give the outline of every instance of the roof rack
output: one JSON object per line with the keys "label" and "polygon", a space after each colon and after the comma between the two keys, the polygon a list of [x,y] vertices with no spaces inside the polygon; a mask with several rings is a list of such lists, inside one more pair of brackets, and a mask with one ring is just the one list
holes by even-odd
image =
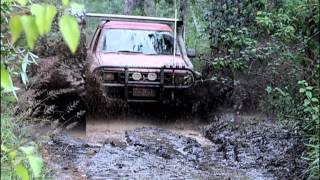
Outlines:
{"label": "roof rack", "polygon": [[102,18],[105,20],[120,20],[137,21],[142,20],[148,22],[157,22],[170,23],[174,23],[176,22],[180,24],[182,21],[175,18],[170,18],[154,17],[142,16],[138,16],[120,15],[110,14],[92,13],[86,13],[85,17],[91,17]]}

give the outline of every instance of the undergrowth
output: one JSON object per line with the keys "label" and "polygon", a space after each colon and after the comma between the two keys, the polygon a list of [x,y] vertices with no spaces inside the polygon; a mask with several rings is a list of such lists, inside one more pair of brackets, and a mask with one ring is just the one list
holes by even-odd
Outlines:
{"label": "undergrowth", "polygon": [[26,137],[26,130],[22,121],[19,117],[15,116],[13,111],[14,107],[14,104],[5,101],[1,101],[1,179],[5,180],[14,179],[18,179],[18,177],[23,180],[38,178],[44,178],[46,175],[46,170],[43,165],[43,161],[37,149],[38,145],[34,142]]}

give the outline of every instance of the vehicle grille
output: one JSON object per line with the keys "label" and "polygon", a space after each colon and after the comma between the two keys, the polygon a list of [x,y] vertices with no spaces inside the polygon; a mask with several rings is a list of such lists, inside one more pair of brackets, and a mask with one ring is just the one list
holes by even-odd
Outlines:
{"label": "vehicle grille", "polygon": [[[134,80],[132,77],[132,76],[134,72],[128,72],[128,80],[129,82],[140,83],[151,83],[149,84],[156,83],[160,83],[161,79],[160,74],[161,74],[160,72],[156,72],[157,76],[156,80],[152,81],[148,79],[148,74],[151,72],[143,72],[141,73],[142,77],[140,80]],[[183,85],[184,84],[179,83],[177,83],[177,78],[180,78],[177,76],[183,76],[186,74],[181,75],[177,74],[176,73],[174,77],[172,73],[173,72],[164,72],[164,76],[163,81],[164,85]],[[102,80],[106,83],[118,83],[122,84],[125,83],[125,72],[116,72],[108,71],[104,71],[100,73],[112,73],[114,76],[114,80]]]}
{"label": "vehicle grille", "polygon": [[[129,81],[140,82],[160,82],[160,73],[156,73],[157,75],[157,79],[153,81],[148,80],[147,75],[148,77],[148,72],[146,73],[142,73],[141,72],[142,76],[141,80],[136,81],[134,80],[133,80],[132,76],[133,72],[129,72]],[[171,84],[172,82],[172,73],[165,73],[164,76],[164,84]],[[125,82],[125,73],[118,73],[119,77],[119,82]]]}

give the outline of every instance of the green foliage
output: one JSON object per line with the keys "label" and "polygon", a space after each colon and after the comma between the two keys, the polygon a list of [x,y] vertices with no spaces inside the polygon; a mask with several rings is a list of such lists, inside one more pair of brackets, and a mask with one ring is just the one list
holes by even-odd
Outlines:
{"label": "green foliage", "polygon": [[55,16],[57,12],[55,6],[51,5],[47,5],[33,4],[31,7],[31,12],[35,17],[35,19],[38,31],[42,37],[45,33],[51,32],[50,31],[53,19]]}
{"label": "green foliage", "polygon": [[[281,89],[278,87],[272,87],[268,86],[265,90],[266,90],[267,94],[266,98],[262,101],[260,102],[260,106],[264,108],[264,112],[266,112],[270,114],[275,114],[279,120],[284,120],[289,119],[293,117],[301,117],[302,109],[301,105],[297,105],[297,100],[288,93],[288,88]],[[287,124],[294,126],[300,125],[301,123],[296,124],[296,121],[286,121]]]}
{"label": "green foliage", "polygon": [[271,21],[271,16],[272,14],[270,13],[258,11],[257,14],[256,18],[257,24],[265,30],[267,30],[268,33],[270,33],[273,28],[274,25],[272,19]]}
{"label": "green foliage", "polygon": [[[319,103],[320,89],[319,85],[320,73],[320,47],[319,42],[320,26],[319,21],[320,17],[318,0],[282,0],[278,1],[274,0],[268,1],[264,0],[250,1],[223,1],[213,0],[208,2],[204,15],[204,19],[208,22],[206,27],[206,31],[209,35],[210,44],[212,53],[209,60],[214,70],[231,71],[243,74],[248,81],[255,77],[257,80],[255,86],[259,87],[260,91],[248,89],[250,93],[258,95],[259,99],[260,109],[265,112],[289,123],[305,134],[308,149],[306,158],[310,160],[310,164],[308,172],[310,179],[319,177],[319,136]],[[301,82],[297,83],[301,78],[306,80]]]}
{"label": "green foliage", "polygon": [[[21,47],[17,48],[14,46],[18,46],[22,43],[18,40],[24,31],[28,47],[33,49],[39,36],[44,36],[50,32],[53,21],[57,13],[57,8],[53,5],[45,3],[32,3],[27,7],[28,1],[16,1],[22,6],[17,9],[13,9],[10,7],[16,4],[11,0],[9,1],[2,2],[1,15],[6,21],[1,21],[2,25],[1,32],[1,73],[4,74],[1,78],[1,87],[5,90],[0,92],[2,97],[4,92],[13,92],[15,96],[14,86],[10,85],[12,73],[20,74],[23,83],[27,84],[28,80],[27,75],[27,65],[34,61],[36,57],[28,52],[20,51]],[[63,38],[73,54],[75,52],[79,43],[80,35],[79,25],[74,17],[67,15],[63,15],[60,20],[59,24],[62,31]],[[75,3],[69,3],[69,1],[63,1],[64,5],[68,5],[76,10],[83,9],[82,5]],[[16,66],[17,63],[7,59],[13,59],[15,58],[21,61],[20,72],[15,72],[16,67],[10,69],[11,66]],[[4,29],[8,27],[10,31],[11,37],[11,42],[5,42],[5,38],[7,33]],[[27,15],[29,11],[32,15]],[[32,58],[32,62],[28,60]],[[10,76],[8,79],[8,71]]]}
{"label": "green foliage", "polygon": [[[28,177],[32,177],[36,178],[41,176],[42,169],[43,167],[43,163],[42,158],[40,158],[35,150],[35,145],[29,146],[23,146],[18,149],[19,150],[13,149],[8,149],[5,145],[1,145],[1,153],[8,159],[3,161],[3,163],[7,164],[6,163],[10,164],[11,168],[15,170],[16,175],[22,179],[27,179],[25,180],[31,179]],[[30,167],[31,172],[28,171],[28,167]]]}
{"label": "green foliage", "polygon": [[[19,15],[13,16],[10,20],[10,28],[12,37],[12,41],[15,42],[19,37],[21,33],[21,26],[22,26],[27,38],[27,43],[29,48],[33,49],[36,41],[39,35],[43,36],[50,31],[53,20],[57,13],[57,9],[54,5],[44,4],[32,4],[29,10],[33,16],[25,15]],[[80,31],[78,25],[74,26],[74,22],[77,22],[75,18],[71,16],[69,16],[67,21],[71,22],[71,28],[73,31],[75,37],[80,37]],[[71,51],[74,53],[78,43],[77,38],[64,38]],[[84,7],[76,3],[70,3],[67,1],[63,1],[63,3],[66,7],[68,4],[72,5],[69,7],[76,9],[76,10]],[[23,7],[24,5],[27,3],[23,3]],[[74,30],[76,28],[79,30]],[[65,17],[65,15],[61,17]],[[72,44],[72,46],[69,45]],[[65,21],[67,20],[62,20]]]}
{"label": "green foliage", "polygon": [[16,15],[14,16],[12,16],[10,20],[9,25],[12,37],[12,43],[15,43],[18,39],[23,30],[22,27],[21,20],[20,22],[20,17]]}
{"label": "green foliage", "polygon": [[24,15],[20,17],[20,20],[23,28],[26,34],[27,42],[29,48],[33,49],[36,41],[39,34],[38,33],[37,27],[35,22],[35,18],[31,16]]}
{"label": "green foliage", "polygon": [[2,63],[1,66],[1,89],[2,87],[4,92],[9,92],[13,90],[13,85],[11,77],[9,72]]}
{"label": "green foliage", "polygon": [[19,164],[15,166],[15,171],[18,176],[23,180],[29,180],[29,175],[28,171],[23,165]]}
{"label": "green foliage", "polygon": [[62,2],[63,6],[67,7],[69,4],[69,0],[62,0]]}
{"label": "green foliage", "polygon": [[63,15],[60,20],[59,23],[59,27],[63,37],[64,41],[66,42],[72,53],[75,53],[76,50],[80,40],[80,33],[79,26],[76,20],[72,17],[68,15]]}
{"label": "green foliage", "polygon": [[299,91],[303,96],[303,111],[307,121],[305,126],[306,130],[310,136],[307,144],[308,150],[309,150],[305,159],[307,159],[310,163],[308,171],[310,175],[308,179],[315,179],[319,177],[320,175],[319,171],[320,167],[320,163],[319,161],[320,157],[319,146],[320,142],[320,138],[318,133],[320,132],[320,109],[319,96],[317,96],[317,94],[319,95],[319,86],[318,89],[317,89],[312,86],[311,86],[304,80],[298,82],[298,83],[300,87]]}
{"label": "green foliage", "polygon": [[233,70],[240,70],[246,68],[248,63],[251,59],[256,57],[256,41],[250,37],[250,35],[248,29],[244,27],[239,30],[239,29],[232,25],[230,27],[226,28],[224,32],[221,36],[221,40],[224,46],[228,47],[228,52],[224,53],[227,55],[221,57],[215,58],[213,59],[212,63],[214,68],[216,69],[229,68]]}
{"label": "green foliage", "polygon": [[21,4],[19,5],[25,6],[28,2],[28,0],[15,0],[19,3]]}
{"label": "green foliage", "polygon": [[[93,0],[88,1],[86,0],[75,0],[75,2],[82,4],[86,7],[86,11],[89,12],[103,13],[114,14],[123,14],[123,7],[124,1],[122,0],[107,0],[109,1]],[[87,22],[90,23],[90,22],[91,21]]]}
{"label": "green foliage", "polygon": [[43,161],[42,160],[39,156],[35,154],[35,148],[34,146],[30,146],[24,147],[23,146],[19,148],[24,154],[25,156],[28,160],[30,166],[33,173],[34,177],[39,177],[41,174],[42,169],[43,165]]}
{"label": "green foliage", "polygon": [[85,11],[83,10],[85,9],[84,5],[73,2],[71,2],[70,5],[71,9],[77,12]]}
{"label": "green foliage", "polygon": [[[1,179],[16,179],[18,178],[27,180],[42,177],[43,175],[43,163],[42,159],[38,154],[35,143],[26,143],[24,136],[24,130],[20,128],[19,122],[12,118],[13,117],[12,110],[13,104],[1,101],[1,106]],[[16,135],[17,130],[18,130],[22,133]]]}

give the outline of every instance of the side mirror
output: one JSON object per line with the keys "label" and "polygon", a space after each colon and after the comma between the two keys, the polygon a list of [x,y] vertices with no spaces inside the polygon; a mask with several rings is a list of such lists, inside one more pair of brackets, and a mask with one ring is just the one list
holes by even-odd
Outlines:
{"label": "side mirror", "polygon": [[196,53],[195,49],[187,49],[187,56],[190,58],[195,58],[196,57]]}

